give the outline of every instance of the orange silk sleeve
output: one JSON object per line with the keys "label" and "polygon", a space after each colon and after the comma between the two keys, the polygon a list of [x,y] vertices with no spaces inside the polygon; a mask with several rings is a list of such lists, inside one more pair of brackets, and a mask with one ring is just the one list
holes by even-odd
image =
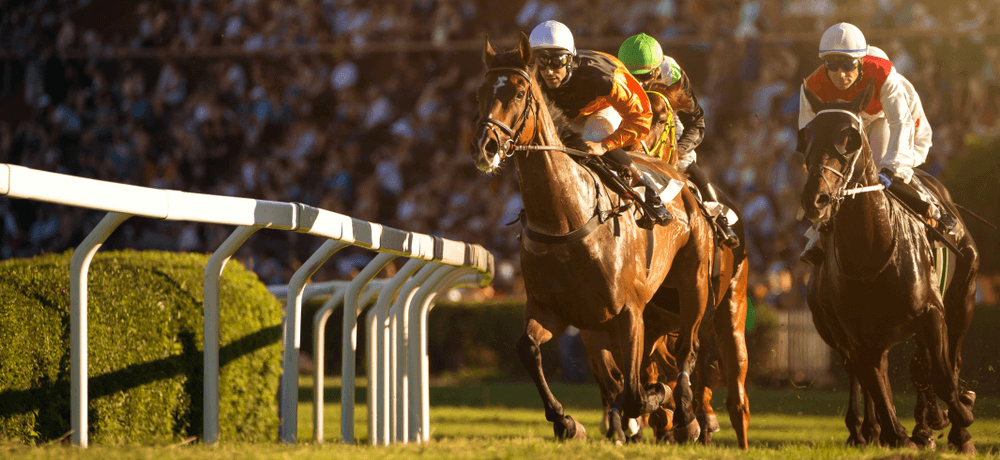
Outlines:
{"label": "orange silk sleeve", "polygon": [[602,141],[609,150],[637,143],[649,134],[652,120],[652,114],[649,101],[641,86],[622,66],[615,71],[611,94],[606,97],[607,102],[623,117],[619,128]]}

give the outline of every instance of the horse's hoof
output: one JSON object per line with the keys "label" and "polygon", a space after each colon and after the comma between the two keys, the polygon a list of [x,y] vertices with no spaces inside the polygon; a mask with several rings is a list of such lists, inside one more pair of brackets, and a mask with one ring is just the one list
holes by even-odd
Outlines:
{"label": "horse's hoof", "polygon": [[959,447],[951,443],[948,444],[948,449],[957,451],[959,453],[966,455],[976,455],[976,449],[972,441],[968,440]]}
{"label": "horse's hoof", "polygon": [[633,437],[640,434],[642,426],[641,420],[638,418],[629,418],[628,422],[626,427],[624,427],[627,437]]}
{"label": "horse's hoof", "polygon": [[926,450],[936,450],[936,442],[933,437],[933,434],[922,430],[915,430],[910,439],[918,448]]}
{"label": "horse's hoof", "polygon": [[570,416],[566,415],[562,421],[558,421],[553,423],[555,435],[556,439],[560,440],[569,439],[585,439],[586,435],[586,431],[583,425]]}
{"label": "horse's hoof", "polygon": [[609,426],[606,437],[613,442],[616,446],[620,446],[627,442],[627,439],[622,426],[622,420],[620,412],[616,409],[612,409],[608,412]]}
{"label": "horse's hoof", "polygon": [[699,442],[704,445],[710,445],[712,441],[713,434],[711,431],[702,429],[700,435]]}
{"label": "horse's hoof", "polygon": [[708,431],[712,433],[717,432],[721,430],[716,414],[701,414],[697,415],[697,419],[701,428],[703,432]]}
{"label": "horse's hoof", "polygon": [[701,429],[696,418],[683,427],[677,426],[674,427],[674,437],[676,441],[680,443],[692,442],[699,439],[701,433]]}
{"label": "horse's hoof", "polygon": [[866,447],[868,443],[863,437],[859,437],[852,435],[844,442],[849,446],[853,447],[862,448]]}
{"label": "horse's hoof", "polygon": [[977,396],[975,392],[968,390],[961,392],[959,398],[960,402],[969,407],[970,410],[973,409]]}

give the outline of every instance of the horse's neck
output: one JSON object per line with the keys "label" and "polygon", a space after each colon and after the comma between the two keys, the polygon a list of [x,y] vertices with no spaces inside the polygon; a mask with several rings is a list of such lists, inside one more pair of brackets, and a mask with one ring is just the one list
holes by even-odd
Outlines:
{"label": "horse's neck", "polygon": [[[885,193],[878,191],[861,193],[844,199],[837,215],[834,234],[838,248],[838,254],[842,267],[848,270],[852,268],[862,271],[873,266],[881,266],[894,249],[893,209]],[[869,154],[866,158],[864,169],[857,175],[861,180],[852,182],[849,188],[878,184],[874,165]]]}
{"label": "horse's neck", "polygon": [[[567,153],[551,150],[546,151],[522,152],[517,154],[516,159],[518,178],[527,219],[534,230],[552,234],[566,233],[582,226],[595,212],[596,201],[595,180],[590,173],[576,163]],[[543,103],[538,113],[538,133],[533,140],[532,145],[555,146],[562,146],[548,113]]]}

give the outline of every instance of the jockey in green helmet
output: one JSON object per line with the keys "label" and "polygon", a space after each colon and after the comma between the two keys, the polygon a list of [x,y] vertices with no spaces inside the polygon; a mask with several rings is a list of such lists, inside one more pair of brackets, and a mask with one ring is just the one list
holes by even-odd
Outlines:
{"label": "jockey in green helmet", "polygon": [[[680,128],[677,142],[678,170],[685,172],[700,191],[706,203],[718,203],[718,197],[707,176],[696,163],[697,158],[695,148],[703,141],[705,128],[704,112],[695,95],[690,80],[674,59],[664,55],[660,44],[651,36],[641,33],[626,39],[619,49],[618,58],[646,90],[657,81],[673,88],[680,86],[681,97],[690,101],[686,108],[678,109],[675,114]],[[717,221],[724,233],[724,244],[731,247],[739,246],[739,239],[732,229],[724,212],[717,217]]]}

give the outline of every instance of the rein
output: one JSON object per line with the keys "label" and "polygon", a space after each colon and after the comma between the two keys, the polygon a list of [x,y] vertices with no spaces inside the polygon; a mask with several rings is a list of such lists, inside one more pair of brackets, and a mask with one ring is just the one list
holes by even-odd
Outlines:
{"label": "rein", "polygon": [[[661,93],[654,91],[648,91],[645,93],[659,96],[665,103],[670,114],[667,124],[653,148],[651,149],[646,145],[644,140],[640,141],[646,154],[660,159],[669,164],[673,155],[676,145],[676,140],[675,131],[676,127],[672,107],[667,98]],[[663,148],[668,138],[670,139],[670,150],[666,159],[663,158]]]}

